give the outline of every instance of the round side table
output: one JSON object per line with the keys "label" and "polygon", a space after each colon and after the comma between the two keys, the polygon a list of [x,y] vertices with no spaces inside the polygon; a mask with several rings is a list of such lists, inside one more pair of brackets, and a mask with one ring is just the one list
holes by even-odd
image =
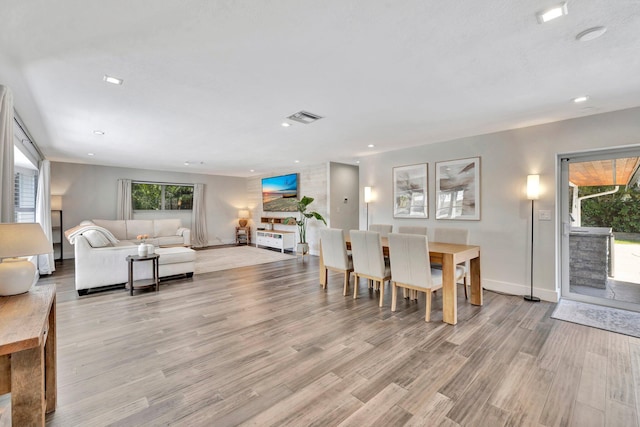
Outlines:
{"label": "round side table", "polygon": [[[159,254],[152,254],[147,256],[131,255],[127,256],[126,259],[128,263],[128,285],[130,292],[130,294],[132,297],[134,288],[133,271],[133,266],[134,262],[148,261],[152,261],[153,280],[155,285],[156,292],[159,292]],[[138,286],[138,288],[147,287],[152,285],[145,285],[143,286]]]}

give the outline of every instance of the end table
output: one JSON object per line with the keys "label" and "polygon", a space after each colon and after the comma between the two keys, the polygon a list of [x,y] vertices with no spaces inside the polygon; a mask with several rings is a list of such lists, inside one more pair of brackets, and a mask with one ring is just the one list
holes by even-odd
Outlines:
{"label": "end table", "polygon": [[239,245],[251,245],[251,227],[247,226],[245,227],[236,227],[236,244]]}
{"label": "end table", "polygon": [[[133,255],[129,255],[126,259],[128,263],[128,285],[130,292],[130,294],[132,297],[134,288],[133,271],[133,262],[152,261],[153,279],[155,286],[156,292],[159,292],[159,254],[151,254],[146,256]],[[138,286],[138,288],[151,286],[149,285],[144,285],[142,286]]]}

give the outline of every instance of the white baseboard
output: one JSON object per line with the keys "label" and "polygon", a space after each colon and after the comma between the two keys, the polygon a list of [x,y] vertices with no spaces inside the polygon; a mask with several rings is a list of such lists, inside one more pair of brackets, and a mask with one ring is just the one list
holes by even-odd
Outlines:
{"label": "white baseboard", "polygon": [[[484,279],[483,278],[482,283],[483,288],[489,290],[514,295],[528,295],[532,292],[530,286],[492,280]],[[557,290],[538,289],[534,287],[533,292],[534,295],[542,300],[550,302],[558,302],[559,298],[559,294]]]}

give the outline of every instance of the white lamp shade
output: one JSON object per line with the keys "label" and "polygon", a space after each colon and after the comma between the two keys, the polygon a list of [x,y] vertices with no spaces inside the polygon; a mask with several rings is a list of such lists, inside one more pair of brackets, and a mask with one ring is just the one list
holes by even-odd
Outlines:
{"label": "white lamp shade", "polygon": [[40,224],[36,223],[2,223],[0,226],[0,258],[18,257],[49,253],[53,252],[53,248],[51,243],[46,236]]}
{"label": "white lamp shade", "polygon": [[532,200],[536,200],[539,198],[540,188],[540,175],[527,175],[527,199]]}
{"label": "white lamp shade", "polygon": [[370,203],[372,200],[372,187],[364,187],[364,202],[366,203]]}
{"label": "white lamp shade", "polygon": [[[42,254],[53,252],[52,245],[47,238],[39,223],[2,223],[0,227],[0,258],[11,258]],[[34,264],[25,259],[4,259],[0,265],[0,296],[21,294],[28,291],[34,281],[36,269]]]}
{"label": "white lamp shade", "polygon": [[240,218],[244,219],[248,218],[250,214],[248,210],[239,210],[238,214],[238,218]]}
{"label": "white lamp shade", "polygon": [[52,195],[51,198],[51,210],[62,210],[62,196],[60,195]]}

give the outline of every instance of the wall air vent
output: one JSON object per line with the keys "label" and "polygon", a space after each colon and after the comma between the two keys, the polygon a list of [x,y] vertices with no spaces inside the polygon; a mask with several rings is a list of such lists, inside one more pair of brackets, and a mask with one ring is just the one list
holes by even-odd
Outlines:
{"label": "wall air vent", "polygon": [[324,117],[315,114],[304,111],[301,111],[287,117],[288,119],[301,123],[305,124],[309,124],[314,122]]}

